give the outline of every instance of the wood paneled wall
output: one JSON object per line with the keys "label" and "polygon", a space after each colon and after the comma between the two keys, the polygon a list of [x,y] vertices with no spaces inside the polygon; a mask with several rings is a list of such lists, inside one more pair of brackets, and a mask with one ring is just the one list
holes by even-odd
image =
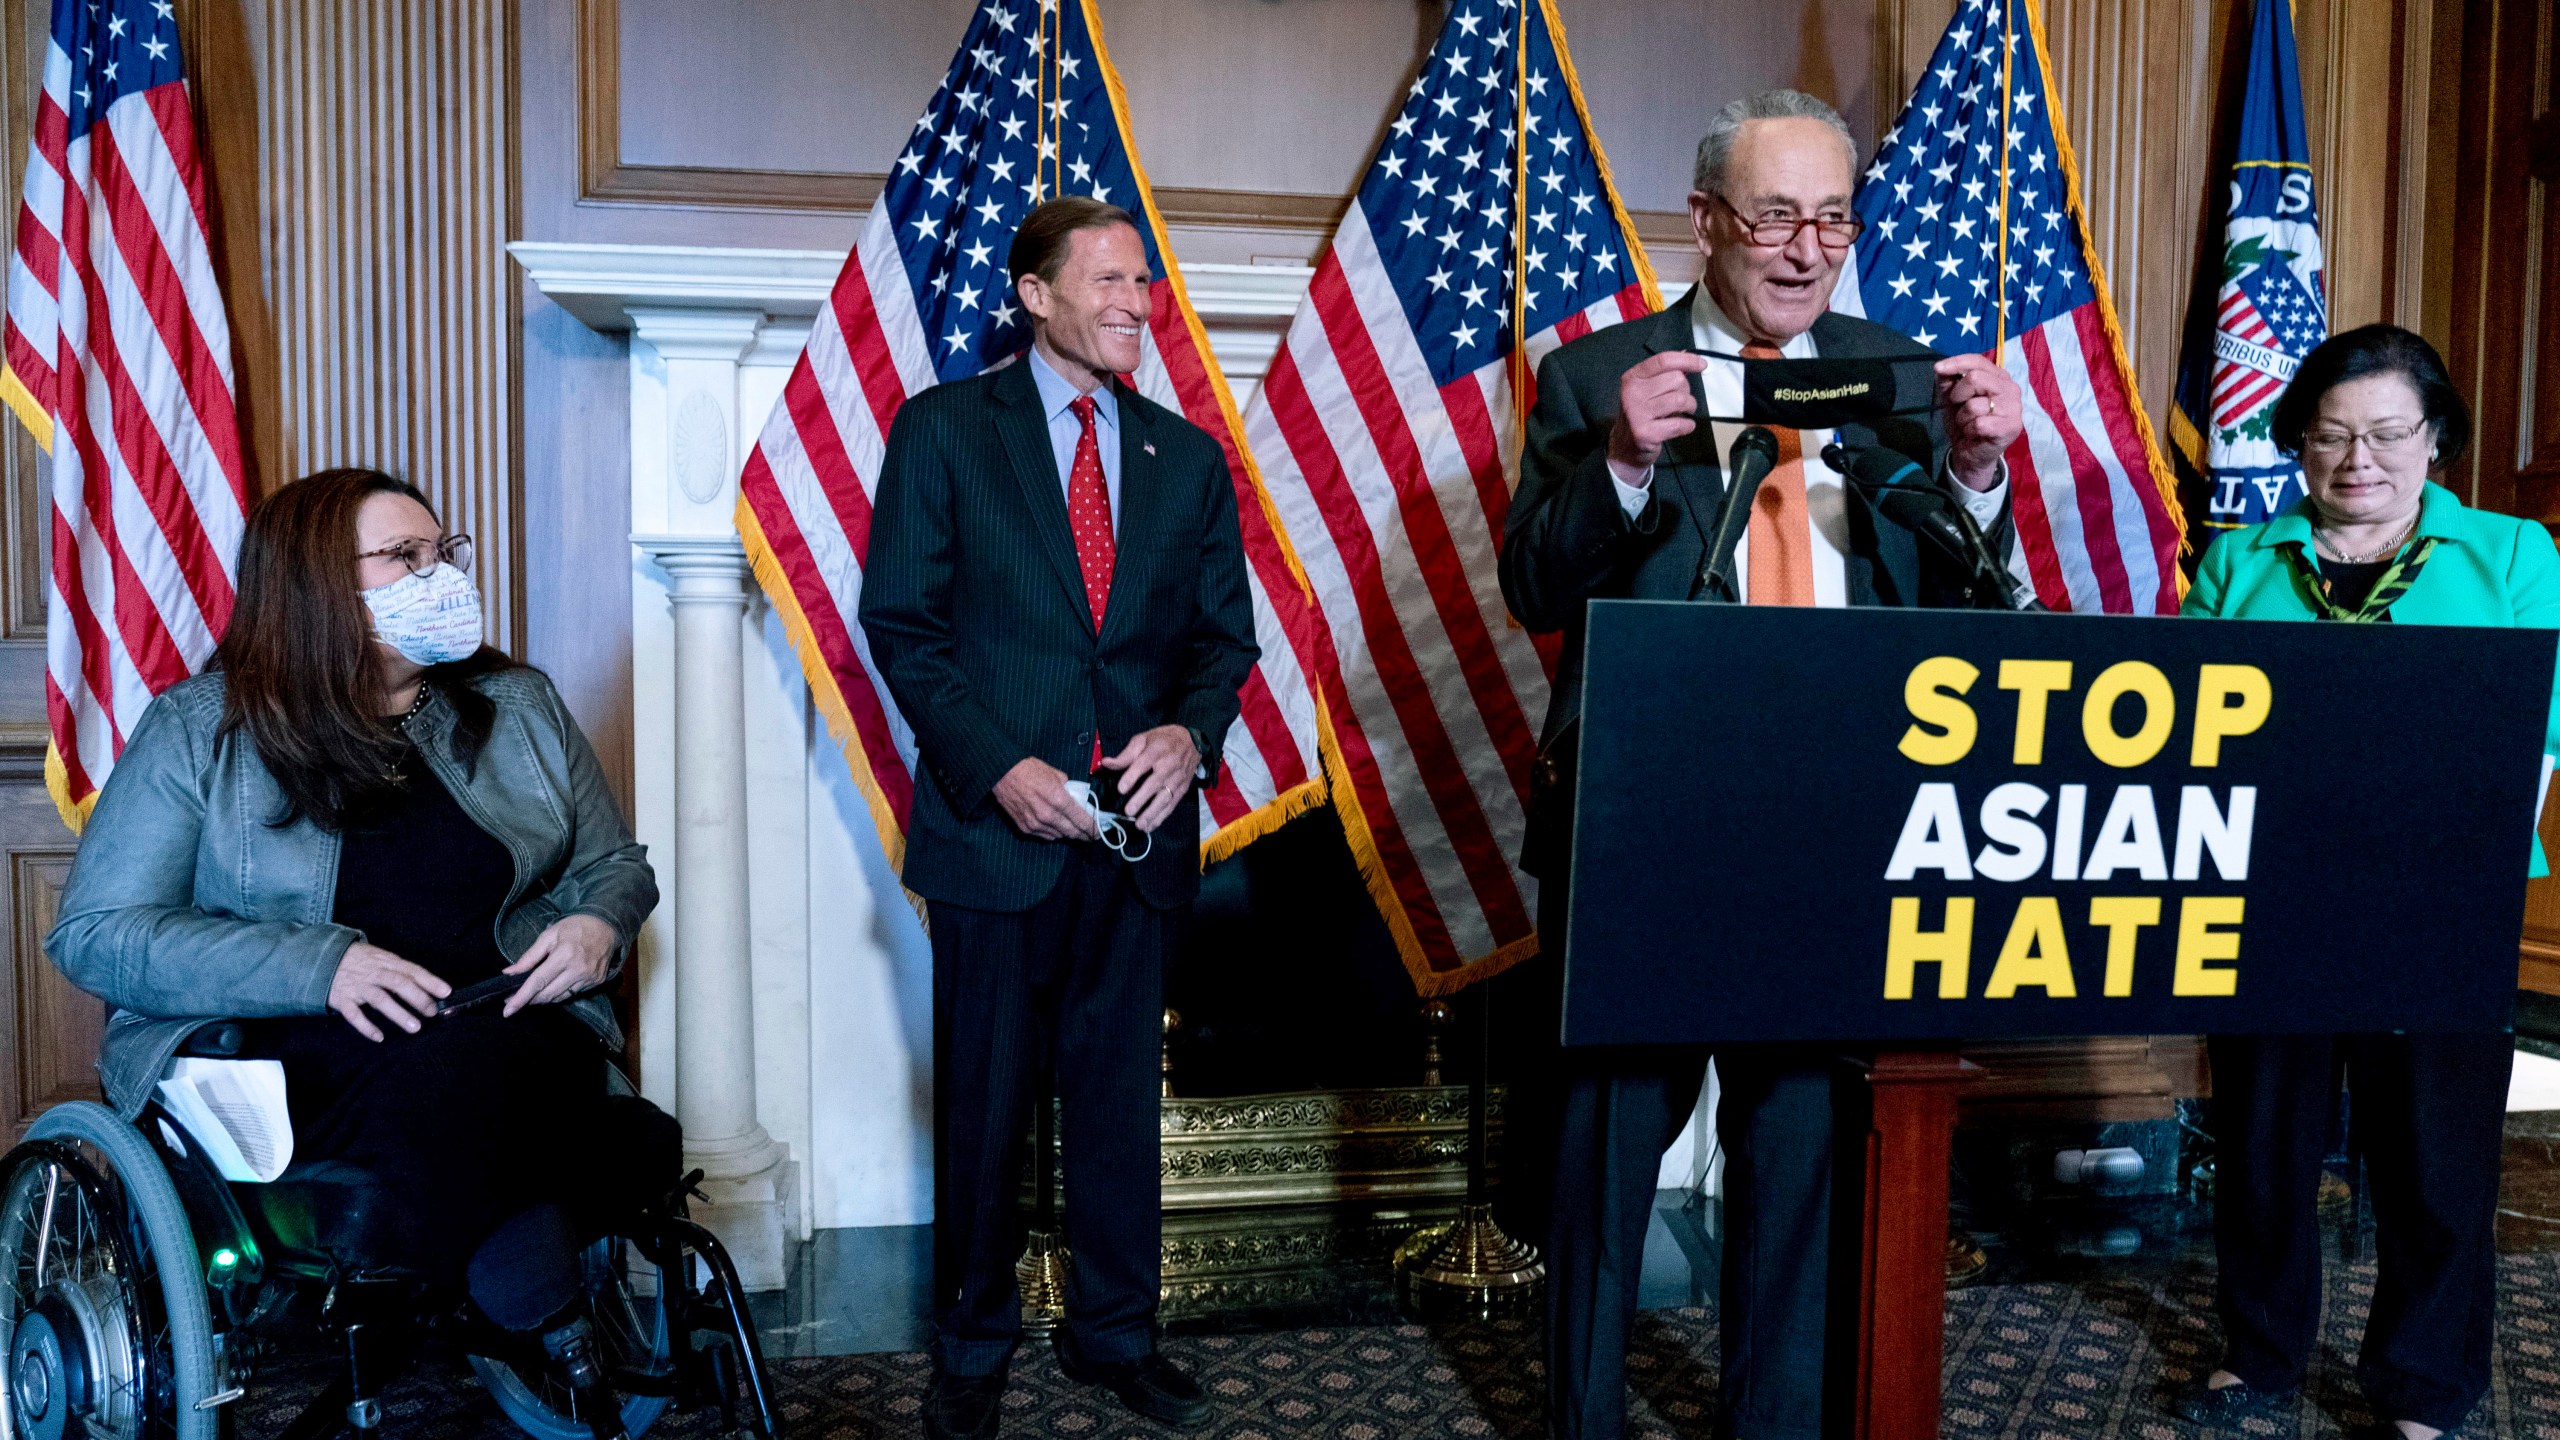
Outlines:
{"label": "wood paneled wall", "polygon": [[333,464],[375,465],[416,482],[436,503],[448,528],[474,534],[493,641],[520,650],[524,640],[516,372],[518,288],[504,247],[515,231],[514,6],[510,0],[257,0],[264,283],[279,360],[266,480],[270,485]]}
{"label": "wood paneled wall", "polygon": [[2474,399],[2478,433],[2465,466],[2478,503],[2560,523],[2560,330],[2552,311],[2560,299],[2560,233],[2551,209],[2560,195],[2560,117],[2554,109],[2555,55],[2560,46],[2560,5],[2551,0],[2460,0],[2456,19],[2462,81],[2455,106],[2459,137],[2449,187],[2454,246],[2447,286],[2449,355],[2456,379]]}
{"label": "wood paneled wall", "polygon": [[6,965],[0,965],[0,1036],[8,1050],[0,1064],[0,1137],[12,1142],[44,1109],[67,1100],[99,1097],[94,1065],[106,1014],[104,1003],[74,988],[51,964],[41,949],[71,864],[72,847],[41,784],[40,754],[0,765],[0,932],[7,940]]}

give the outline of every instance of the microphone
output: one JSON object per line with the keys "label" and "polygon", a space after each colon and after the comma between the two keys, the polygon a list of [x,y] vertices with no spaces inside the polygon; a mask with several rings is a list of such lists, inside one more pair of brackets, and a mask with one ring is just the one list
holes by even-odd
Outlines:
{"label": "microphone", "polygon": [[1847,479],[1882,514],[1907,528],[1929,537],[1971,570],[1968,589],[1997,597],[2006,610],[2042,610],[2032,595],[2022,595],[2007,567],[1993,551],[1970,511],[1931,479],[1909,456],[1885,446],[1847,446],[1834,442],[1821,452],[1824,462]]}
{"label": "microphone", "polygon": [[1758,489],[1778,463],[1778,444],[1770,429],[1757,425],[1745,428],[1735,439],[1726,468],[1727,487],[1700,576],[1701,591],[1708,600],[1735,603],[1741,599],[1732,574],[1734,555],[1745,532]]}

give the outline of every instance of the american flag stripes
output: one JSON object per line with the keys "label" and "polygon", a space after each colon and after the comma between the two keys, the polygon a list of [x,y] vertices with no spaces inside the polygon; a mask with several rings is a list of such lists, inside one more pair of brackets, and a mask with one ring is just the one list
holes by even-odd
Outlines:
{"label": "american flag stripes", "polygon": [[881,680],[855,618],[884,441],[899,405],[922,389],[1020,359],[1031,333],[1007,280],[1005,259],[1015,227],[1039,199],[1078,193],[1124,206],[1138,215],[1156,283],[1137,390],[1196,422],[1227,447],[1252,574],[1263,659],[1244,689],[1242,715],[1225,740],[1221,776],[1203,792],[1205,852],[1211,859],[1324,798],[1319,713],[1310,678],[1331,666],[1290,555],[1260,495],[1233,401],[1191,308],[1128,131],[1127,109],[1092,0],[988,0],[975,11],[948,73],[915,125],[743,471],[736,520],[759,579],[791,634],[813,693],[847,755],[893,865],[899,864],[915,780],[916,742]]}
{"label": "american flag stripes", "polygon": [[77,829],[150,699],[206,662],[228,620],[248,490],[234,407],[230,331],[207,244],[204,178],[170,0],[55,0],[9,276],[1,394],[49,452],[52,504],[48,645],[49,788],[66,821]]}
{"label": "american flag stripes", "polygon": [[1546,0],[1456,0],[1334,239],[1245,422],[1275,510],[1300,555],[1339,668],[1319,675],[1343,779],[1334,796],[1361,868],[1422,994],[1446,993],[1534,951],[1535,882],[1517,871],[1526,788],[1547,696],[1550,650],[1511,625],[1496,583],[1496,555],[1517,467],[1516,334],[1531,365],[1563,341],[1659,308],[1660,298],[1590,130],[1558,21]]}
{"label": "american flag stripes", "polygon": [[2139,398],[2106,287],[2081,214],[2075,162],[2059,120],[2033,0],[1966,0],[1951,21],[1907,107],[1883,141],[1855,199],[1868,227],[1834,302],[1942,350],[1994,352],[2024,392],[2026,431],[2007,456],[2019,546],[2013,562],[2048,609],[2175,614],[2183,582],[2176,561],[2182,538],[2172,483]]}

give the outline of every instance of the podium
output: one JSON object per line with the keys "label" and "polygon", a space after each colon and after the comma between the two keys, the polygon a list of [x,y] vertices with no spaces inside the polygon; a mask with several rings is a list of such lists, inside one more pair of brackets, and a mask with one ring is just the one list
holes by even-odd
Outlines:
{"label": "podium", "polygon": [[1836,1169],[1829,1430],[1863,1440],[1909,1440],[1938,1434],[1948,1167],[1967,1040],[2131,1034],[2494,1031],[2508,1029],[2558,635],[2545,631],[1599,601],[1590,608],[1565,951],[1564,1043],[1582,1046],[1789,1042],[1835,1046],[1849,1069]]}

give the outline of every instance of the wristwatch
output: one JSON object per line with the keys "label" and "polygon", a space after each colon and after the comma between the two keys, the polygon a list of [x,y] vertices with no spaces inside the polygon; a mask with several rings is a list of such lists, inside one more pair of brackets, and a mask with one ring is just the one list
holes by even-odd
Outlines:
{"label": "wristwatch", "polygon": [[1205,783],[1212,779],[1212,751],[1206,735],[1195,726],[1185,725],[1184,728],[1194,746],[1199,762],[1195,769],[1195,780]]}

